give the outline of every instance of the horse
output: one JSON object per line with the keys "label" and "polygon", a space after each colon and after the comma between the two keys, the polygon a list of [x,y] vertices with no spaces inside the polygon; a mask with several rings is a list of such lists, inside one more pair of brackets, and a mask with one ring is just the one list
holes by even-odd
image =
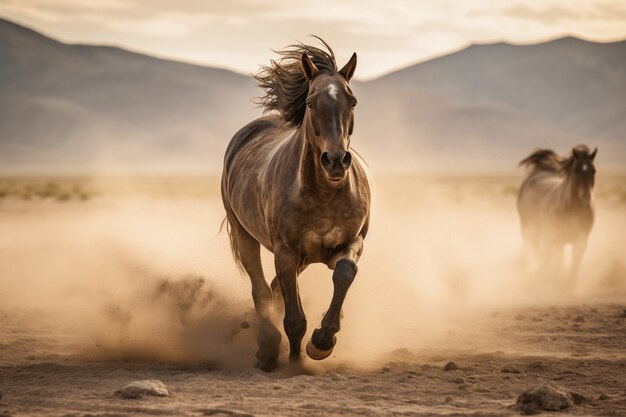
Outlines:
{"label": "horse", "polygon": [[[269,373],[277,367],[281,335],[271,318],[284,309],[283,325],[289,344],[289,363],[301,363],[301,344],[307,328],[307,322],[301,301],[297,281],[299,275],[309,264],[322,263],[332,270],[333,294],[328,309],[306,345],[306,354],[313,360],[323,360],[332,353],[340,326],[342,307],[348,291],[357,273],[357,265],[369,227],[371,195],[366,172],[350,145],[354,126],[354,110],[357,100],[349,84],[357,64],[356,52],[339,71],[333,50],[323,39],[316,37],[321,43],[320,48],[302,43],[291,45],[278,52],[278,58],[253,75],[265,93],[260,99],[265,114],[242,128],[232,137],[225,153],[221,185],[221,193],[226,215],[225,220],[235,264],[250,277],[254,306],[260,322],[257,335],[257,367]],[[276,276],[269,286],[264,276],[260,255],[260,245],[273,253]]]}
{"label": "horse", "polygon": [[597,148],[592,153],[587,145],[576,145],[567,157],[561,157],[549,149],[538,149],[520,162],[520,166],[527,167],[529,171],[520,188],[517,200],[517,206],[523,238],[526,246],[531,248],[539,261],[540,271],[546,272],[555,267],[559,272],[563,264],[563,250],[566,245],[572,245],[572,253],[569,271],[570,284],[574,285],[578,277],[581,262],[594,221],[594,209],[592,201],[592,190],[594,185],[596,170],[594,164]]}

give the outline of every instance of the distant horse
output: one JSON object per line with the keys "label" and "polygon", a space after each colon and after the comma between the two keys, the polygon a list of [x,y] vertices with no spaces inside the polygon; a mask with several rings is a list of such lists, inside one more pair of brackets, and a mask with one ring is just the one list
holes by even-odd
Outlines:
{"label": "distant horse", "polygon": [[564,245],[572,244],[570,272],[571,285],[577,279],[581,261],[594,220],[594,212],[591,193],[594,185],[596,171],[593,162],[597,152],[597,147],[592,153],[586,145],[579,145],[573,148],[569,156],[561,157],[551,150],[545,149],[537,150],[519,163],[530,170],[519,191],[517,203],[523,237],[526,245],[532,248],[539,261],[540,270],[545,271],[551,267],[561,268],[562,264]]}
{"label": "distant horse", "polygon": [[[292,45],[279,52],[281,58],[264,67],[255,77],[266,93],[260,100],[266,112],[274,112],[248,124],[234,135],[225,153],[221,188],[232,252],[237,265],[249,275],[252,285],[252,295],[260,323],[258,337],[257,366],[266,371],[276,368],[281,335],[271,320],[276,307],[284,310],[284,328],[290,344],[290,362],[300,361],[301,342],[308,326],[299,295],[297,276],[311,263],[323,263],[333,270],[334,293],[329,307],[305,348],[308,356],[316,360],[324,359],[332,353],[340,326],[341,312],[346,294],[355,277],[369,223],[370,203],[370,190],[364,169],[351,152],[350,143],[354,125],[354,108],[357,101],[349,85],[357,63],[356,53],[338,72],[333,51],[322,39],[318,38],[328,51],[304,44]],[[261,265],[260,244],[274,254],[276,276],[270,286],[266,282]],[[284,305],[273,306],[273,300]]]}

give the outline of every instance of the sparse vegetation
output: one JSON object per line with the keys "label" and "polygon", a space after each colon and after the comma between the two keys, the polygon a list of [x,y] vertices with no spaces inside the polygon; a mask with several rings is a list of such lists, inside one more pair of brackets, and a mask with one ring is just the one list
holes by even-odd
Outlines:
{"label": "sparse vegetation", "polygon": [[33,200],[50,200],[62,202],[75,200],[80,201],[87,201],[95,195],[95,190],[91,189],[85,184],[78,184],[79,180],[62,179],[58,180],[48,180],[32,178],[6,178],[0,180],[0,200],[13,199],[28,201]]}
{"label": "sparse vegetation", "polygon": [[[197,177],[187,177],[101,178],[97,179],[79,178],[64,178],[10,177],[0,178],[0,201],[7,200],[71,202],[86,202],[96,198],[139,197],[171,199],[219,199],[219,178],[215,176]],[[444,177],[428,178],[421,176],[398,177],[386,176],[374,178],[375,183],[386,190],[404,190],[408,189],[431,190],[439,190],[458,204],[477,199],[516,199],[520,181],[516,176],[494,176],[480,177]],[[598,179],[594,192],[594,197],[597,201],[619,204],[626,204],[626,179],[622,176],[604,176]],[[416,203],[429,204],[429,194],[417,193],[408,193],[406,204],[412,205]]]}
{"label": "sparse vegetation", "polygon": [[140,197],[174,199],[184,198],[203,199],[210,199],[219,197],[219,178],[208,176],[206,177],[180,177],[118,178],[114,177],[93,179],[87,178],[68,178],[10,177],[0,178],[0,200],[45,201],[70,202],[74,201],[83,202],[91,200],[97,197]]}

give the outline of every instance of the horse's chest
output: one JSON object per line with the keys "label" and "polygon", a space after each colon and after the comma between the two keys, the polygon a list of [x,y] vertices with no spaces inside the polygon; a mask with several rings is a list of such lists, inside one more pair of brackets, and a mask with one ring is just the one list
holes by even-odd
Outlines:
{"label": "horse's chest", "polygon": [[589,234],[593,224],[594,218],[593,210],[591,206],[572,208],[565,210],[556,210],[549,212],[542,218],[541,229],[547,239],[560,243],[568,243],[573,242]]}
{"label": "horse's chest", "polygon": [[290,246],[294,247],[309,262],[325,262],[327,258],[333,254],[338,250],[345,247],[356,238],[363,224],[362,220],[359,215],[352,218],[348,218],[338,216],[306,216],[294,218],[289,228],[290,232]]}
{"label": "horse's chest", "polygon": [[314,230],[310,229],[305,231],[300,245],[302,250],[307,254],[315,254],[320,251],[323,252],[332,250],[345,245],[351,240],[345,228],[338,226],[333,226],[328,229],[322,230]]}
{"label": "horse's chest", "polygon": [[309,263],[324,262],[338,250],[343,249],[358,236],[366,220],[369,206],[366,200],[358,195],[347,198],[338,198],[328,205],[321,204],[315,199],[301,200],[291,206],[285,205],[281,215],[276,218],[276,230],[279,230],[283,241],[287,246],[298,252]]}
{"label": "horse's chest", "polygon": [[573,210],[557,215],[554,222],[553,229],[557,229],[562,237],[566,241],[572,241],[577,239],[581,234],[586,235],[590,232],[593,222],[593,211],[589,208],[581,208],[583,209]]}

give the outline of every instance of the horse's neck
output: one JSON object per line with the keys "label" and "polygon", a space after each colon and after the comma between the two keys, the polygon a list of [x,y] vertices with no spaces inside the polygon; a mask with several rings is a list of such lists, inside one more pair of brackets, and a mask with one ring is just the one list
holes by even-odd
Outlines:
{"label": "horse's neck", "polygon": [[590,204],[590,191],[586,185],[573,173],[567,173],[561,187],[561,200],[568,205],[574,205],[581,206]]}
{"label": "horse's neck", "polygon": [[307,137],[307,126],[303,123],[299,128],[294,138],[298,143],[299,153],[298,174],[297,172],[298,181],[301,187],[305,186],[309,186],[312,184],[308,184],[315,180],[318,174],[315,162],[315,153]]}

